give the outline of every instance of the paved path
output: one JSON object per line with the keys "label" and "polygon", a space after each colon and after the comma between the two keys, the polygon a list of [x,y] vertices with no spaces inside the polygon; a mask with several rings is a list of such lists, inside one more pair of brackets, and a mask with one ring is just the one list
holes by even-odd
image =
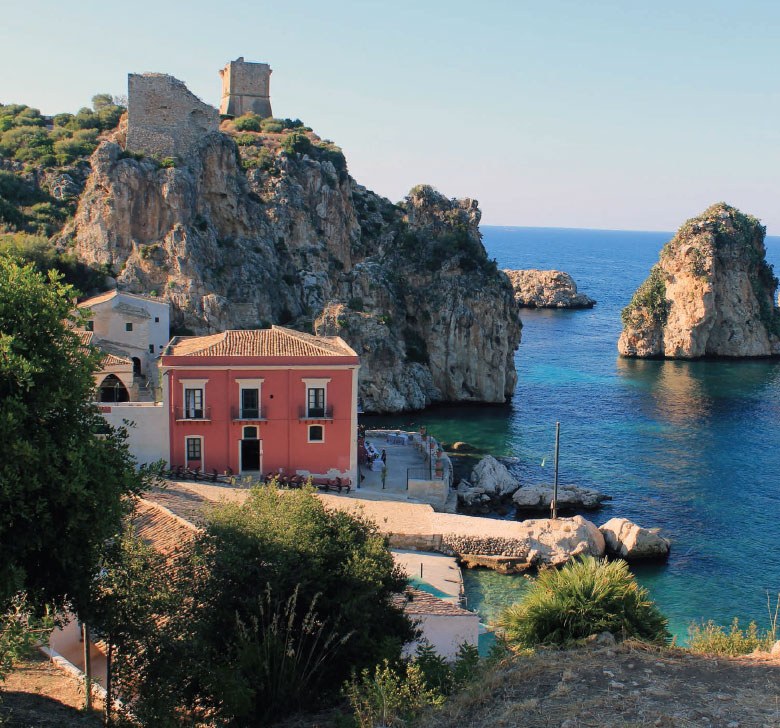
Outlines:
{"label": "paved path", "polygon": [[426,582],[456,601],[460,598],[462,591],[462,574],[455,558],[435,553],[416,551],[393,550],[394,559],[404,570],[410,578],[419,579]]}

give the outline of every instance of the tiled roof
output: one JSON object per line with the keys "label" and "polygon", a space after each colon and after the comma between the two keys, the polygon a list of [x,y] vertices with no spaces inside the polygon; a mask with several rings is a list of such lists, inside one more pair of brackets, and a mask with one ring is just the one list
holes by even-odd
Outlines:
{"label": "tiled roof", "polygon": [[169,344],[164,353],[175,356],[206,356],[307,357],[358,356],[340,337],[330,336],[316,336],[272,325],[271,329],[245,330],[228,330],[214,335],[187,337],[175,337]]}
{"label": "tiled roof", "polygon": [[446,601],[426,592],[408,586],[405,592],[394,597],[393,602],[397,605],[402,607],[407,614],[412,615],[464,616],[472,616],[476,614],[462,608],[456,604]]}
{"label": "tiled roof", "polygon": [[87,346],[91,344],[91,341],[94,335],[95,334],[91,331],[76,329],[76,332],[80,339],[83,346]]}
{"label": "tiled roof", "polygon": [[170,556],[183,546],[192,541],[197,533],[197,527],[160,505],[144,499],[139,499],[136,504],[133,520],[136,536],[165,556]]}
{"label": "tiled roof", "polygon": [[[112,366],[133,366],[132,359],[119,356],[106,352],[101,362],[101,368]],[[93,346],[102,352],[98,341],[93,345],[94,332],[80,329],[76,329],[76,332],[80,338],[82,346],[86,347]]]}
{"label": "tiled roof", "polygon": [[88,308],[98,304],[106,302],[120,294],[124,296],[141,300],[148,301],[162,305],[166,305],[167,302],[153,297],[121,291],[117,289],[112,290],[90,298],[83,301],[76,306],[79,308]]}

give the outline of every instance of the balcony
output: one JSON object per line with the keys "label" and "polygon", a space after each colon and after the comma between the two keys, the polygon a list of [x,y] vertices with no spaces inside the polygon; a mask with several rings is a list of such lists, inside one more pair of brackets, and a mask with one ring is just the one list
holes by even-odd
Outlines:
{"label": "balcony", "polygon": [[333,420],[333,411],[332,407],[307,407],[303,406],[299,408],[299,421],[320,422]]}
{"label": "balcony", "polygon": [[178,406],[180,407],[175,407],[175,417],[176,421],[211,421],[210,411],[210,407],[201,408],[185,407]]}
{"label": "balcony", "polygon": [[267,414],[265,406],[251,408],[247,407],[233,407],[231,411],[232,421],[239,421],[260,422],[267,421]]}

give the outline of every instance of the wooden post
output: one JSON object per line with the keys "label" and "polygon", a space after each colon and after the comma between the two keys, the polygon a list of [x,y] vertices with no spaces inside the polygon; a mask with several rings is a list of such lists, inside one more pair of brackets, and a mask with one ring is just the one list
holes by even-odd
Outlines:
{"label": "wooden post", "polygon": [[554,465],[554,481],[553,496],[551,504],[552,519],[557,519],[557,505],[558,483],[559,446],[560,426],[559,420],[556,424],[555,452]]}
{"label": "wooden post", "polygon": [[91,665],[90,642],[90,634],[88,625],[83,622],[82,627],[83,651],[85,682],[85,710],[89,712],[92,708],[92,676]]}
{"label": "wooden post", "polygon": [[109,640],[107,647],[106,662],[106,676],[105,723],[108,728],[112,725],[112,718],[111,714],[112,708],[112,645]]}

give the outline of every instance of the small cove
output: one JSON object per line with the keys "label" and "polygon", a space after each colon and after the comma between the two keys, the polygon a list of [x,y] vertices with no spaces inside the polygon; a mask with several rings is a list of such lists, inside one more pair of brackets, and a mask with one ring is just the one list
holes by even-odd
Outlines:
{"label": "small cove", "polygon": [[[599,301],[593,311],[523,311],[523,341],[516,355],[518,382],[512,402],[505,406],[441,407],[404,415],[363,417],[367,424],[415,428],[424,424],[442,442],[466,441],[491,454],[518,458],[514,470],[523,483],[551,482],[555,420],[561,420],[561,481],[598,488],[613,497],[612,503],[589,517],[599,524],[618,514],[648,527],[659,526],[674,542],[669,564],[634,567],[635,574],[670,620],[672,631],[684,638],[690,623],[705,618],[728,624],[734,616],[767,626],[766,591],[780,592],[780,552],[776,528],[780,518],[780,362],[766,360],[701,362],[628,361],[618,358],[616,344],[621,327],[620,311],[647,274],[671,233],[484,227],[484,244],[501,268],[556,268],[572,274],[582,291]],[[468,602],[488,621],[527,588],[527,578],[479,570],[463,572]],[[767,238],[767,259],[780,270],[780,238]]]}

